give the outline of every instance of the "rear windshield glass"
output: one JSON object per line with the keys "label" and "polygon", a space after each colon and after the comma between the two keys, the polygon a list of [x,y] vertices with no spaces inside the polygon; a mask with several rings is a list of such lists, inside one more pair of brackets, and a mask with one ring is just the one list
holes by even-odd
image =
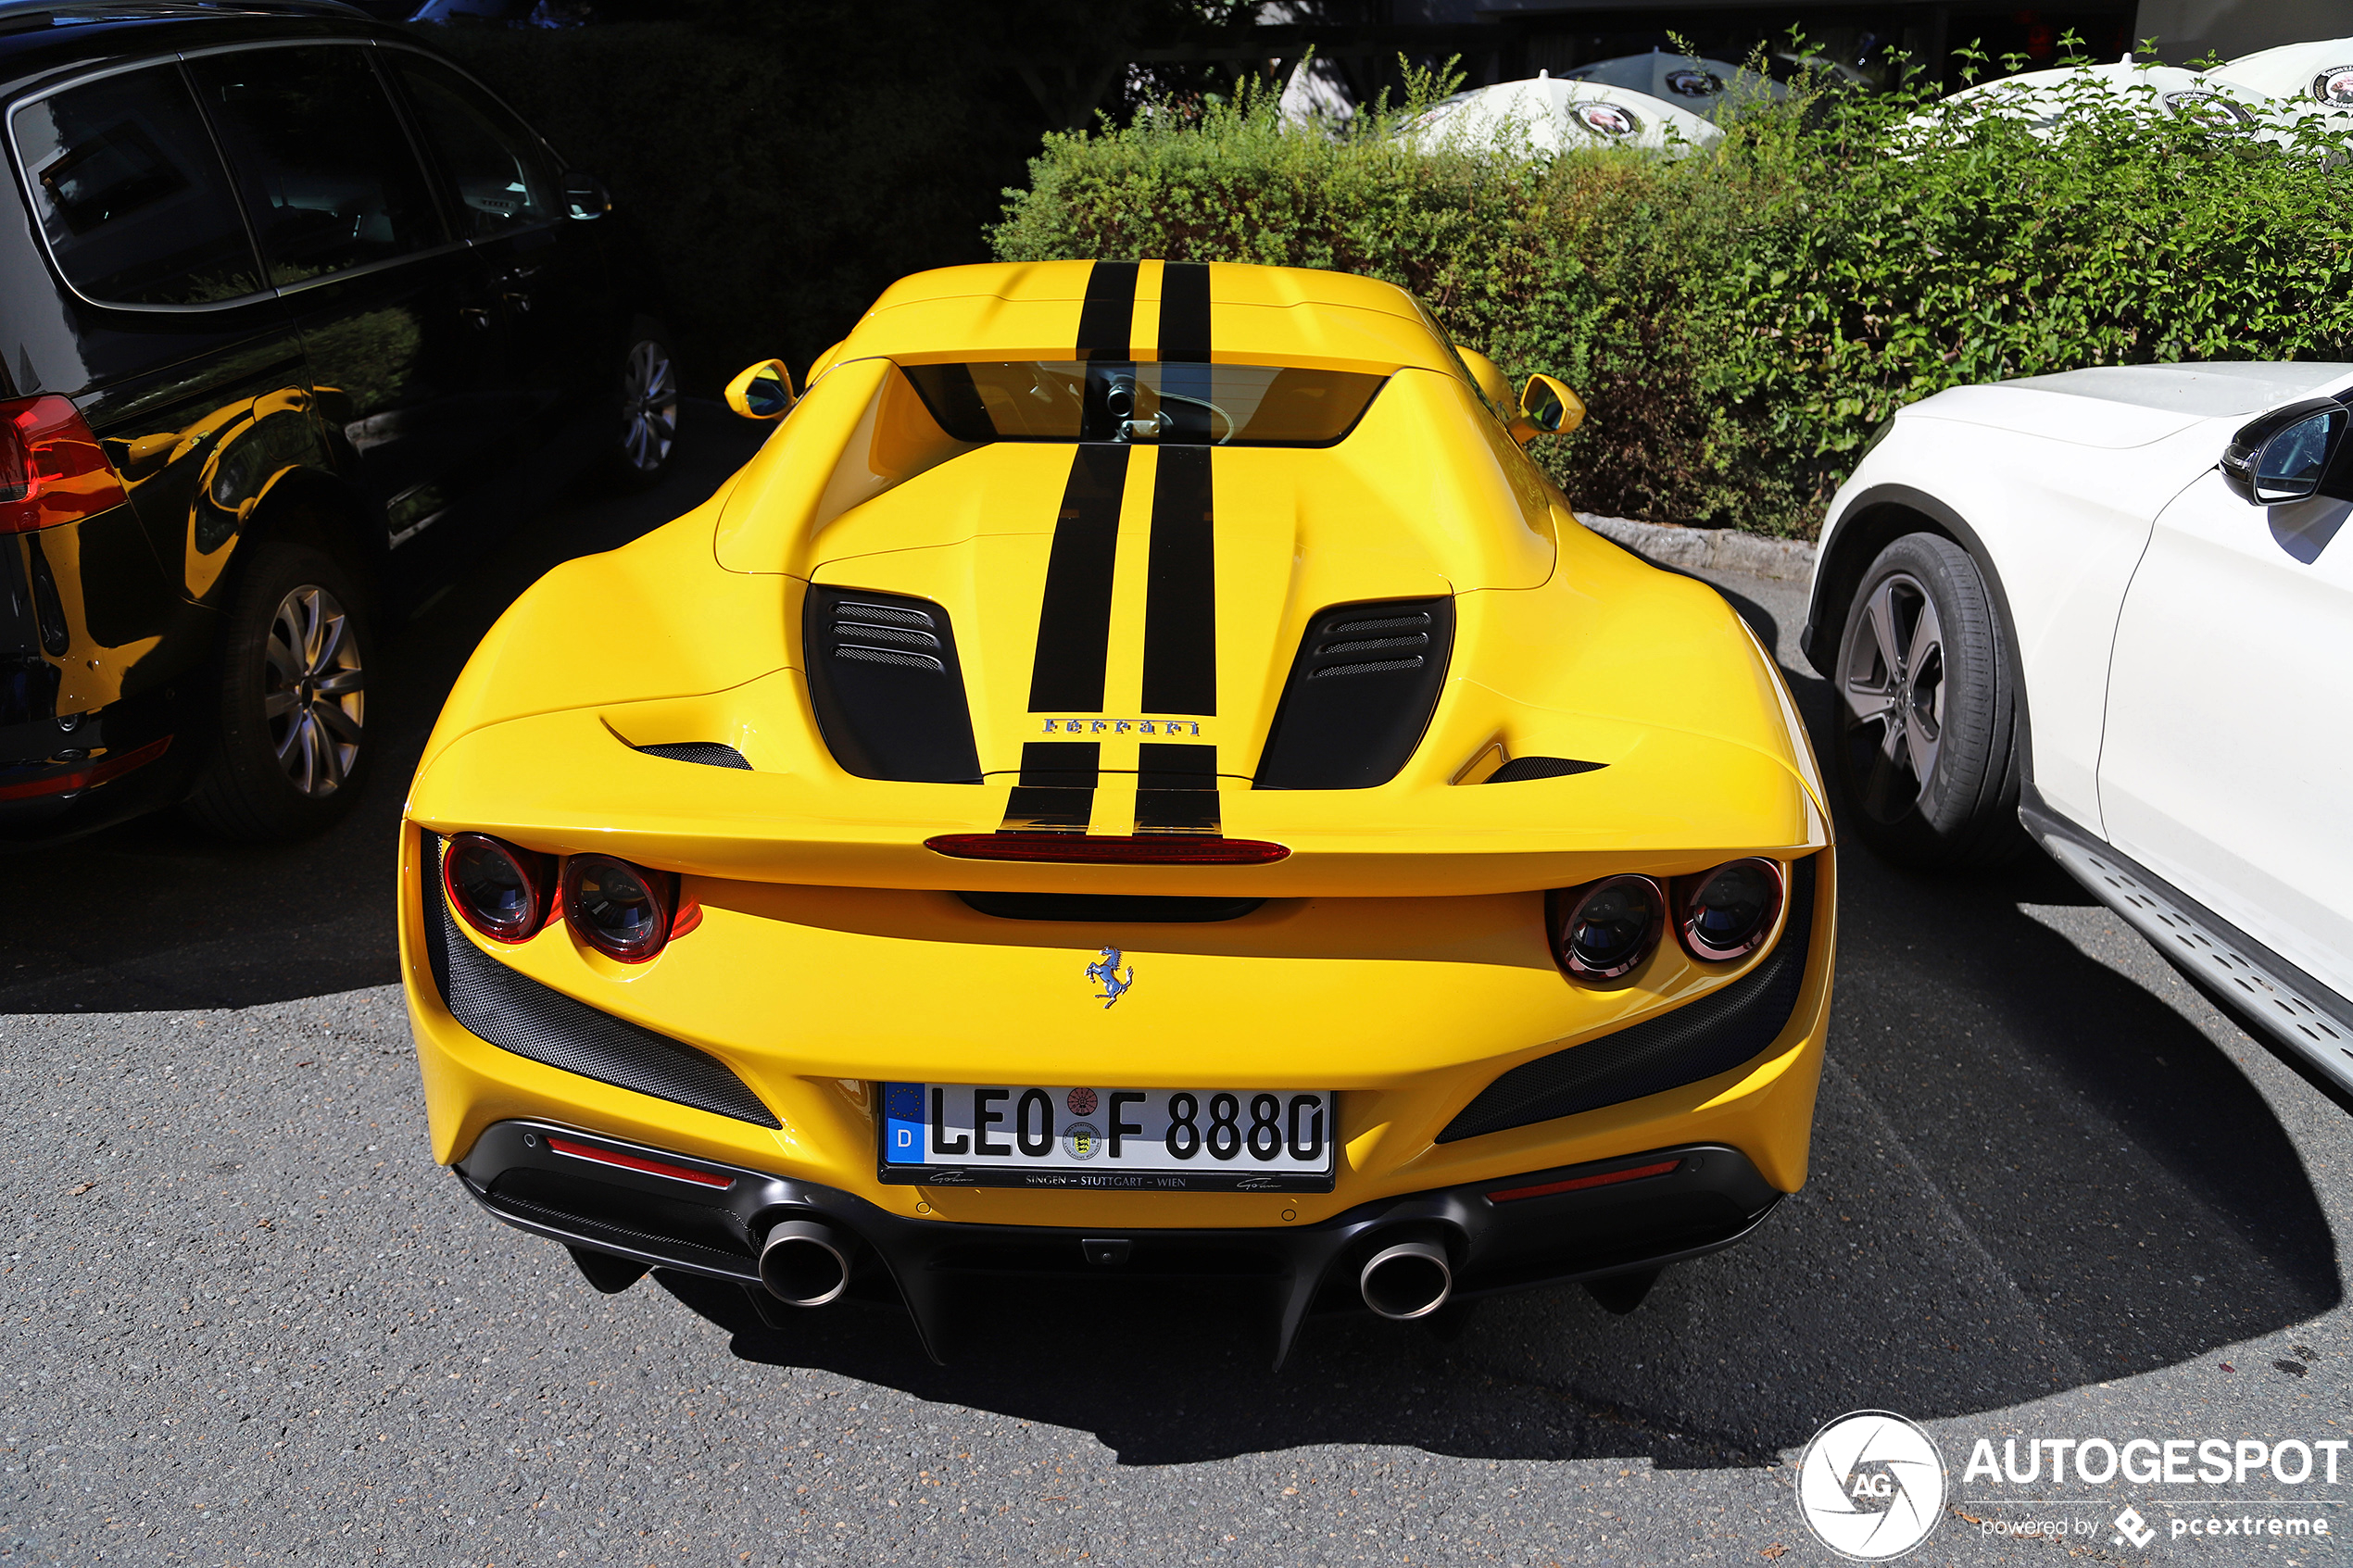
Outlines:
{"label": "rear windshield glass", "polygon": [[262,288],[244,223],[191,94],[177,66],[167,64],[114,75],[53,94],[19,109],[12,122],[17,151],[30,180],[36,215],[58,266],[76,291],[94,302],[190,307],[256,294]]}
{"label": "rear windshield glass", "polygon": [[1102,361],[951,362],[901,367],[942,428],[961,441],[1116,442],[1321,447],[1346,436],[1385,381],[1380,375],[1273,366]]}

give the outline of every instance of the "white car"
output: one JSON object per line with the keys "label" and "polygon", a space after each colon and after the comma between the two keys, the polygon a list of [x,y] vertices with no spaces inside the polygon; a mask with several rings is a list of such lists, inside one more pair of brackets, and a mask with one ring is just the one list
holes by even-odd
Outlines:
{"label": "white car", "polygon": [[1919,128],[1952,123],[1954,112],[1968,105],[1972,110],[2025,120],[2037,135],[2057,135],[2074,106],[2108,100],[2145,118],[2176,115],[2224,131],[2252,130],[2266,123],[2266,111],[2274,107],[2271,95],[2222,77],[2151,62],[2136,63],[2129,54],[2114,64],[2061,68],[2027,72],[1978,83],[1949,94],[1937,108],[1913,119]]}
{"label": "white car", "polygon": [[1541,71],[1537,78],[1499,83],[1454,94],[1425,110],[1403,128],[1403,134],[1416,146],[1431,150],[1450,144],[1479,151],[1516,143],[1538,154],[1619,145],[1674,157],[1720,143],[1723,131],[1699,114],[1639,91],[1605,82],[1555,78]]}
{"label": "white car", "polygon": [[2233,82],[2279,99],[2309,101],[2336,110],[2353,110],[2353,37],[2281,45],[2237,57],[2221,68],[2220,73]]}
{"label": "white car", "polygon": [[2084,370],[1946,391],[1904,408],[1882,429],[1830,505],[1801,646],[1838,694],[1841,732],[1831,759],[1860,837],[1892,858],[1925,868],[1984,863],[2017,850],[2024,832],[2341,1105],[2353,1109],[2353,363],[2213,362]]}
{"label": "white car", "polygon": [[[2129,53],[2114,64],[2068,67],[2023,73],[1962,88],[1906,121],[1913,138],[1949,134],[1980,115],[2021,120],[2036,137],[2050,141],[2079,126],[2086,111],[2102,107],[2120,108],[2147,124],[2175,117],[2216,132],[2341,157],[2348,130],[2353,130],[2344,106],[2353,102],[2353,67],[2322,67],[2307,82],[2302,69],[2309,60],[2337,57],[2336,44],[2297,46],[2242,57],[2214,74],[2134,59]],[[2245,65],[2257,80],[2234,74]]]}

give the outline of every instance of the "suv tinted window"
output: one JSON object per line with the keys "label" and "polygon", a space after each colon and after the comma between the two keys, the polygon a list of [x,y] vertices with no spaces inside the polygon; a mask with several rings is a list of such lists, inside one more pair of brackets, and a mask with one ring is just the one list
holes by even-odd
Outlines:
{"label": "suv tinted window", "polygon": [[282,287],[328,273],[396,257],[441,242],[443,232],[409,141],[364,46],[270,48],[195,58],[188,63],[205,107],[211,117],[240,182],[272,282]]}
{"label": "suv tinted window", "polygon": [[559,212],[556,176],[536,139],[456,72],[424,57],[396,51],[386,56],[408,90],[424,135],[437,158],[469,238],[485,238],[549,221]]}
{"label": "suv tinted window", "polygon": [[209,137],[177,65],[168,64],[107,77],[24,106],[12,117],[11,132],[32,193],[34,213],[61,271],[78,293],[94,301],[136,305],[196,305],[255,294],[262,287],[245,228]]}

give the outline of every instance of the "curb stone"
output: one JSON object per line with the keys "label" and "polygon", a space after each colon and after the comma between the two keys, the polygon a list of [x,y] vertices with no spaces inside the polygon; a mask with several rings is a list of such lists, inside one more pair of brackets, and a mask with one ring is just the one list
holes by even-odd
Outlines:
{"label": "curb stone", "polygon": [[1655,562],[1676,567],[1721,570],[1773,579],[1804,580],[1811,575],[1815,558],[1815,545],[1806,541],[1769,538],[1731,530],[1667,525],[1580,512],[1574,514],[1582,524]]}

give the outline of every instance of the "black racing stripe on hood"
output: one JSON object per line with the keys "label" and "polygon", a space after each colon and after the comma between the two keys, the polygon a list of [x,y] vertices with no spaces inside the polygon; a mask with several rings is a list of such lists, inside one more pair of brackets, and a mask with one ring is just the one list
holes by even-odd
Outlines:
{"label": "black racing stripe on hood", "polygon": [[1132,358],[1131,341],[1134,305],[1139,263],[1097,261],[1091,265],[1078,328],[1075,357],[1081,361],[1097,359],[1124,360]]}
{"label": "black racing stripe on hood", "polygon": [[1214,745],[1148,743],[1140,744],[1135,831],[1139,834],[1189,834],[1216,836],[1221,833],[1221,815],[1217,790],[1216,752]]}
{"label": "black racing stripe on hood", "polygon": [[1216,633],[1212,454],[1209,447],[1168,445],[1160,448],[1151,525],[1140,706],[1148,712],[1212,715],[1216,712]]}
{"label": "black racing stripe on hood", "polygon": [[1170,262],[1164,264],[1159,324],[1159,358],[1164,362],[1208,363],[1211,359],[1210,264]]}
{"label": "black racing stripe on hood", "polygon": [[1089,444],[1076,450],[1051,549],[1028,698],[1031,712],[1092,713],[1102,710],[1120,512],[1131,447]]}
{"label": "black racing stripe on hood", "polygon": [[1020,781],[1012,790],[1001,831],[1085,834],[1088,830],[1100,773],[1100,743],[1091,742],[1028,742],[1024,744]]}

